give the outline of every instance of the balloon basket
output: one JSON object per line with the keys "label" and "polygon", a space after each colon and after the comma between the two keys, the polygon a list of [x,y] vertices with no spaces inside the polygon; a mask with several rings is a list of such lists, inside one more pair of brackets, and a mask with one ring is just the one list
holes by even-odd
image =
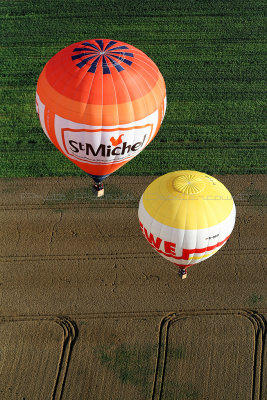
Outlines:
{"label": "balloon basket", "polygon": [[93,193],[97,198],[98,196],[98,198],[103,196],[104,194],[104,188],[103,183],[97,183],[99,184],[94,184],[92,188]]}
{"label": "balloon basket", "polygon": [[186,279],[187,277],[187,273],[186,269],[179,269],[178,273],[180,278],[182,279]]}

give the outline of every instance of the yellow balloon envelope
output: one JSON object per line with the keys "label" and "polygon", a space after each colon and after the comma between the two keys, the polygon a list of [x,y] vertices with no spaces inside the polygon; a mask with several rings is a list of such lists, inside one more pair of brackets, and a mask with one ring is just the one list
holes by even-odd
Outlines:
{"label": "yellow balloon envelope", "polygon": [[144,235],[152,247],[164,257],[184,270],[190,266],[208,258],[218,251],[227,241],[234,227],[236,211],[234,202],[230,193],[223,184],[213,177],[201,172],[186,170],[168,173],[156,179],[147,187],[140,200],[138,214],[141,228]]}

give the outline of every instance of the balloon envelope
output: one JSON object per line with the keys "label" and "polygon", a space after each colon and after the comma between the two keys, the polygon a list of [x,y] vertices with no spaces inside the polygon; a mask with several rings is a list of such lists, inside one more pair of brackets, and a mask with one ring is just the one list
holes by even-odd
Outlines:
{"label": "balloon envelope", "polygon": [[213,177],[201,172],[185,170],[172,172],[162,176],[153,181],[147,188],[140,199],[138,215],[142,231],[151,246],[164,257],[173,263],[184,269],[208,258],[218,251],[227,241],[234,227],[236,211],[234,202],[231,195],[224,185]]}
{"label": "balloon envelope", "polygon": [[125,164],[143,150],[157,134],[164,116],[166,107],[166,90],[164,80],[156,64],[145,54],[140,50],[126,43],[108,39],[93,39],[75,43],[65,48],[51,58],[45,66],[38,80],[36,96],[36,106],[43,130],[55,146],[69,159],[99,182]]}

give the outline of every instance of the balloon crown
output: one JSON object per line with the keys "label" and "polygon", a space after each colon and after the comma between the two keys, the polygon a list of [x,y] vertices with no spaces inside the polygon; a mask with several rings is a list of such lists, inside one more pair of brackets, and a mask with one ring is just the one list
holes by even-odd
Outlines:
{"label": "balloon crown", "polygon": [[76,65],[77,67],[82,68],[86,65],[89,67],[87,72],[95,73],[98,65],[102,65],[103,74],[110,74],[110,68],[115,67],[118,72],[125,70],[123,63],[131,67],[132,62],[131,58],[134,58],[134,54],[130,52],[123,51],[129,49],[129,47],[125,45],[121,45],[116,41],[111,40],[104,43],[103,39],[95,39],[89,41],[83,42],[80,47],[74,48],[73,52],[76,54],[72,56],[72,60],[76,60],[80,61]]}
{"label": "balloon crown", "polygon": [[204,189],[206,185],[202,178],[197,175],[193,174],[185,174],[177,176],[173,181],[172,184],[174,189],[177,191],[181,193],[190,194],[196,194],[200,192]]}

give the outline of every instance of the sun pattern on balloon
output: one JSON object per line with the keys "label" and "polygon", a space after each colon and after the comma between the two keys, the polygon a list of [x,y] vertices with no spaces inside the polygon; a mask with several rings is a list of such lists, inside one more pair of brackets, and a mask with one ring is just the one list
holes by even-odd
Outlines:
{"label": "sun pattern on balloon", "polygon": [[174,189],[181,193],[190,194],[196,194],[200,192],[205,188],[205,184],[204,179],[199,177],[198,175],[192,174],[187,174],[183,175],[180,175],[176,177],[173,181],[173,185]]}
{"label": "sun pattern on balloon", "polygon": [[77,53],[72,56],[72,60],[81,60],[76,64],[78,68],[83,68],[85,65],[89,66],[88,72],[95,73],[98,66],[102,65],[103,74],[110,74],[110,67],[115,67],[118,72],[124,71],[123,62],[131,67],[133,61],[128,58],[134,58],[134,53],[123,51],[129,49],[126,45],[116,45],[118,42],[111,40],[104,45],[103,39],[97,39],[91,42],[83,42],[82,45],[83,47],[74,48],[73,52]]}

